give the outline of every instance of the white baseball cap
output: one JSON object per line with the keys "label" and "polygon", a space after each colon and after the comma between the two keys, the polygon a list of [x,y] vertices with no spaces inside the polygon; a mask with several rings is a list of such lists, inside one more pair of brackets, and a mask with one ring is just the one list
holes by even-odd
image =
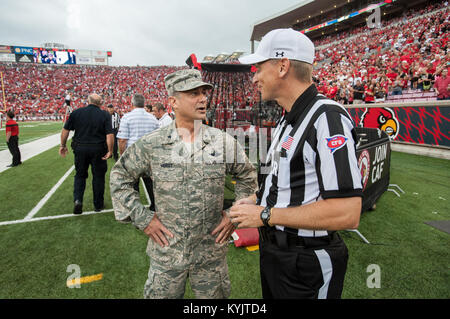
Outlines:
{"label": "white baseball cap", "polygon": [[250,55],[239,58],[239,61],[243,64],[256,64],[271,59],[276,59],[287,58],[291,60],[296,60],[306,62],[306,63],[313,64],[315,54],[314,53],[314,45],[310,39],[302,33],[289,28],[290,29],[276,29],[269,32],[263,37],[255,53]]}

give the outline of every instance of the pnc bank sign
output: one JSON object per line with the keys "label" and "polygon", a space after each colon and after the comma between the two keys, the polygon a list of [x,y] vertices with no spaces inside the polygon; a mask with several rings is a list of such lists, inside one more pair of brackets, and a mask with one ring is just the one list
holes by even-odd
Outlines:
{"label": "pnc bank sign", "polygon": [[33,55],[33,48],[31,47],[14,47],[14,53],[18,54],[29,55]]}

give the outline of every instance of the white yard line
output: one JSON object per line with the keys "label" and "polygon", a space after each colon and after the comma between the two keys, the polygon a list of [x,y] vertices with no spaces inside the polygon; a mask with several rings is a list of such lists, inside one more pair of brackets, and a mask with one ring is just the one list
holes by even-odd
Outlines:
{"label": "white yard line", "polygon": [[68,214],[52,216],[41,217],[35,218],[25,219],[10,221],[0,222],[0,226],[15,224],[31,222],[37,221],[48,220],[57,219],[61,218],[74,217],[90,215],[105,213],[111,212],[115,210],[111,209],[106,209],[108,210],[103,210],[99,212],[92,211],[90,212],[82,212],[84,213],[78,215],[72,214]]}
{"label": "white yard line", "polygon": [[[53,135],[35,140],[25,144],[20,144],[20,135],[19,138],[19,149],[21,153],[21,161],[23,162],[59,144],[60,144],[60,133],[58,133]],[[8,149],[0,151],[0,173],[10,168],[6,166],[12,163],[12,157]],[[73,131],[70,131],[69,138],[73,137]],[[20,169],[20,165],[18,168]]]}
{"label": "white yard line", "polygon": [[76,167],[73,165],[64,175],[51,189],[39,202],[28,214],[24,219],[24,220],[28,220],[33,218],[35,215],[44,205],[49,199],[56,191],[74,169]]}
{"label": "white yard line", "polygon": [[[57,219],[61,218],[83,216],[115,211],[112,209],[103,210],[100,212],[84,212],[80,215],[70,214],[52,216],[33,218],[67,178],[75,168],[74,164],[50,190],[28,214],[24,219],[0,222],[0,226],[7,225],[24,223],[37,221]],[[44,138],[38,140],[21,146],[25,149],[22,153],[22,161],[28,158],[35,156],[59,143],[60,138],[60,134],[57,134]],[[2,166],[4,160],[6,164],[5,158],[6,152],[10,152],[7,150],[0,152],[0,173],[8,168]]]}

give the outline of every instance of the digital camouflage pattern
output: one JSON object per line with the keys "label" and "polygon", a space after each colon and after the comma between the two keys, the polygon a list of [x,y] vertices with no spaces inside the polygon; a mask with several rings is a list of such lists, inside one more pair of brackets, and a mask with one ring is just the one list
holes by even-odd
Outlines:
{"label": "digital camouflage pattern", "polygon": [[166,76],[164,80],[166,89],[170,97],[176,92],[181,92],[191,90],[203,86],[214,87],[210,84],[202,81],[201,72],[197,70],[193,69],[183,69],[178,71],[177,71]]}
{"label": "digital camouflage pattern", "polygon": [[156,212],[163,225],[173,233],[173,238],[167,237],[170,246],[162,247],[149,238],[147,250],[151,263],[143,297],[150,298],[182,298],[185,291],[185,283],[188,276],[193,290],[198,298],[227,298],[230,293],[230,284],[226,259],[228,244],[215,244],[215,237],[210,234],[222,219],[225,179],[226,174],[234,174],[236,200],[251,195],[257,189],[257,172],[248,160],[242,147],[233,137],[217,129],[202,125],[199,136],[193,144],[193,152],[187,152],[186,145],[179,136],[174,123],[146,135],[128,148],[116,163],[111,172],[110,183],[112,199],[116,220],[123,222],[130,222],[143,231],[150,222],[155,212],[151,211],[140,202],[139,194],[133,189],[133,185],[143,174],[148,174],[153,180],[156,208]]}

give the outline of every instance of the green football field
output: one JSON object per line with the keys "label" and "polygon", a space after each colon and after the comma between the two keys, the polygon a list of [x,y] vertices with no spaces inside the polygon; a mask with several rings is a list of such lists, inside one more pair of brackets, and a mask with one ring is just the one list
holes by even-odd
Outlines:
{"label": "green football field", "polygon": [[[80,216],[73,216],[72,190],[74,171],[70,171],[73,164],[73,154],[61,159],[56,147],[26,161],[20,166],[0,173],[0,299],[19,298],[142,298],[150,260],[145,253],[148,238],[129,224],[121,224],[114,219],[109,191],[109,172],[105,196],[105,211],[97,214],[84,213]],[[343,294],[345,299],[426,298],[450,299],[450,235],[426,224],[427,221],[450,220],[450,161],[394,152],[391,158],[391,183],[398,185],[406,192],[399,197],[392,192],[385,192],[377,203],[376,210],[362,213],[359,231],[371,242],[367,245],[355,232],[340,231],[349,249],[350,256]],[[259,252],[236,247],[230,242],[228,261],[232,290],[231,299],[249,299],[262,298],[259,280]],[[93,212],[92,189],[89,176],[83,207],[85,212]],[[85,281],[77,288],[69,288],[67,283],[72,278],[77,268]],[[228,177],[226,195],[231,200],[233,185]],[[188,286],[185,298],[195,298]],[[51,134],[59,132],[61,127],[55,126]],[[110,170],[115,162],[110,158],[108,165]],[[141,200],[147,204],[145,196]]]}

